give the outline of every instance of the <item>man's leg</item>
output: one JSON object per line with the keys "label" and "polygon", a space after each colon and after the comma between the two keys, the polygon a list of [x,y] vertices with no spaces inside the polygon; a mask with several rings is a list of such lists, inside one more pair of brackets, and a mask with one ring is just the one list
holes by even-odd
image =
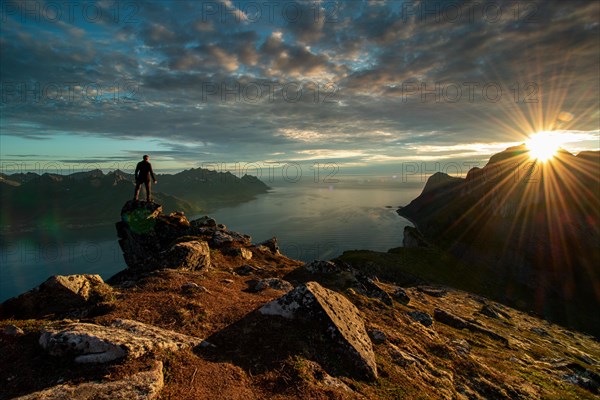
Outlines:
{"label": "man's leg", "polygon": [[134,191],[134,201],[137,201],[139,196],[139,192],[141,187],[141,183],[136,183]]}
{"label": "man's leg", "polygon": [[147,201],[150,202],[152,201],[151,194],[151,185],[150,181],[146,181],[145,184],[146,193]]}

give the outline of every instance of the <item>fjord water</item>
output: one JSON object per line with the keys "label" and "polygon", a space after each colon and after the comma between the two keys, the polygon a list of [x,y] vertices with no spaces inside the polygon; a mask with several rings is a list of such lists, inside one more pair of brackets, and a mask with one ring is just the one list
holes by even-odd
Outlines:
{"label": "fjord water", "polygon": [[[331,259],[346,250],[365,249],[384,251],[402,244],[404,226],[412,224],[396,213],[397,206],[407,204],[420,193],[421,187],[361,185],[327,185],[289,184],[274,187],[269,193],[257,196],[254,200],[234,206],[215,210],[209,214],[229,229],[250,235],[254,244],[276,236],[282,252],[289,257],[305,261],[316,259]],[[126,267],[118,244],[114,225],[110,224],[102,227],[35,231],[1,238],[0,253],[0,302],[35,287],[53,274],[99,274],[105,279]],[[191,219],[198,216],[187,216]]]}

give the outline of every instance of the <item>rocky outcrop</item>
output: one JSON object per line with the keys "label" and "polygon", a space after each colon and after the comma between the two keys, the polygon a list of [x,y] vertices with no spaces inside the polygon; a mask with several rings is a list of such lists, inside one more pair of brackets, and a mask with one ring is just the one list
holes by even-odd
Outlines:
{"label": "rocky outcrop", "polygon": [[415,227],[405,226],[403,232],[403,247],[407,248],[422,247],[427,247],[428,245],[426,241],[419,231]]}
{"label": "rocky outcrop", "polygon": [[329,333],[345,358],[354,365],[359,375],[369,379],[377,378],[377,369],[371,341],[368,335],[363,321],[357,308],[341,294],[325,288],[315,282],[307,282],[282,297],[267,304],[258,310],[261,314],[279,316],[290,319],[301,319],[318,322]]}
{"label": "rocky outcrop", "polygon": [[110,301],[114,299],[114,293],[111,287],[105,283],[99,275],[54,275],[37,287],[17,297],[8,300],[0,305],[0,315],[5,318],[34,318],[52,314],[78,313],[79,316],[84,316],[101,303]]}
{"label": "rocky outcrop", "polygon": [[156,349],[162,349],[174,351],[198,345],[202,340],[200,339],[131,320],[116,320],[109,326],[105,326],[87,323],[73,323],[61,328],[47,328],[43,330],[39,340],[40,345],[52,356],[75,356],[75,362],[82,363],[101,363],[108,362],[126,357],[137,358]]}
{"label": "rocky outcrop", "polygon": [[16,398],[15,400],[124,400],[149,400],[157,398],[164,385],[163,366],[162,362],[156,361],[151,371],[140,372],[131,376],[121,380],[101,383],[92,382],[75,385],[64,384]]}
{"label": "rocky outcrop", "polygon": [[214,219],[206,216],[190,222],[182,213],[172,213],[164,216],[161,205],[139,201],[127,201],[123,207],[121,213],[121,220],[116,225],[119,242],[126,263],[130,270],[145,271],[166,268],[193,270],[205,269],[211,266],[210,253],[210,247],[228,252],[237,251],[244,260],[252,258],[252,252],[245,247],[251,247],[251,240],[250,236],[227,230],[225,226],[216,223]]}

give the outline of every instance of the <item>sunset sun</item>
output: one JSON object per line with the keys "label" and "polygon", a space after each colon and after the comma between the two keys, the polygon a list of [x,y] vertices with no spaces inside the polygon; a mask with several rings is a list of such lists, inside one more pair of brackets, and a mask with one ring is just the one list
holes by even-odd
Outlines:
{"label": "sunset sun", "polygon": [[561,138],[559,136],[558,132],[545,131],[541,131],[531,135],[526,142],[526,145],[530,152],[530,157],[533,159],[538,160],[543,162],[548,160],[555,156],[562,144]]}

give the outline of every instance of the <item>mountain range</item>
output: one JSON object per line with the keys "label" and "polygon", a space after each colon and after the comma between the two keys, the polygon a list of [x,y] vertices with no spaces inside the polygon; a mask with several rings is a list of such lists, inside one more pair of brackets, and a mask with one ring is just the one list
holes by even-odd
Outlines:
{"label": "mountain range", "polygon": [[[47,173],[41,175],[33,173],[0,174],[0,225],[3,230],[16,231],[39,226],[51,227],[62,225],[77,225],[84,221],[86,225],[111,223],[114,215],[119,212],[122,202],[133,197],[134,185],[133,175],[117,170],[105,174],[100,169],[66,175]],[[174,174],[157,174],[158,185],[153,185],[153,199],[164,206],[165,210],[180,211],[189,214],[197,214],[217,207],[232,205],[249,200],[262,193],[266,193],[269,187],[256,177],[245,175],[240,178],[228,172],[218,172],[200,168],[194,168]],[[143,188],[139,198],[144,196]]]}

